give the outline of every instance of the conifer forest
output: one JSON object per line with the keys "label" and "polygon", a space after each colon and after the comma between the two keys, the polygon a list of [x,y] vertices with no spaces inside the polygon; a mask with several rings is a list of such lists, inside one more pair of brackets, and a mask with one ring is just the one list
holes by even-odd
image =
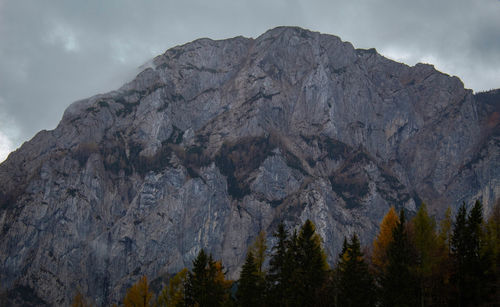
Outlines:
{"label": "conifer forest", "polygon": [[[290,306],[328,306],[351,307],[376,306],[499,306],[500,248],[500,203],[497,203],[488,217],[484,217],[481,203],[477,201],[470,209],[464,203],[455,213],[448,209],[443,219],[438,221],[428,213],[426,205],[422,204],[416,214],[409,218],[402,209],[398,214],[393,206],[381,221],[378,234],[370,246],[362,246],[356,233],[344,239],[342,250],[335,263],[327,263],[321,236],[316,232],[314,223],[309,220],[293,229],[288,229],[281,223],[272,235],[274,244],[269,246],[264,232],[260,232],[246,253],[246,258],[238,280],[227,280],[223,263],[201,249],[190,268],[184,268],[175,275],[165,277],[162,282],[162,289],[156,293],[145,275],[130,287],[124,295],[121,305],[126,306]],[[91,299],[76,291],[72,306],[90,306]]]}

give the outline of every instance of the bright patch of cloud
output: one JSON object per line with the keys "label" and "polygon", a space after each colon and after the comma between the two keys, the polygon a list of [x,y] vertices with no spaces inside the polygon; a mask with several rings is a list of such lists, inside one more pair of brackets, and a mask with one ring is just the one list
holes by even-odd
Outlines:
{"label": "bright patch of cloud", "polygon": [[74,52],[79,50],[79,43],[74,32],[70,27],[61,24],[57,24],[52,27],[52,29],[47,36],[46,39],[47,42],[54,45],[62,45],[65,51],[70,52]]}
{"label": "bright patch of cloud", "polygon": [[434,65],[439,65],[440,61],[433,55],[425,55],[420,58],[419,62]]}
{"label": "bright patch of cloud", "polygon": [[0,97],[0,164],[6,159],[10,152],[14,150],[16,146],[14,143],[14,141],[19,134],[17,127],[13,123],[12,119],[8,118],[6,114],[2,114],[6,103],[4,98]]}
{"label": "bright patch of cloud", "polygon": [[113,52],[113,56],[115,60],[123,64],[127,62],[129,59],[129,53],[131,52],[131,48],[130,44],[124,42],[119,40],[114,40],[111,44]]}
{"label": "bright patch of cloud", "polygon": [[9,138],[4,134],[0,131],[0,163],[4,161],[12,150],[13,150],[13,145]]}
{"label": "bright patch of cloud", "polygon": [[412,66],[418,63],[424,63],[433,65],[442,66],[440,59],[435,56],[431,54],[421,55],[423,54],[416,54],[406,49],[393,47],[382,48],[379,52],[383,55],[383,56],[395,61],[403,63]]}
{"label": "bright patch of cloud", "polygon": [[405,64],[411,65],[412,60],[413,62],[414,55],[410,53],[406,50],[404,50],[392,47],[388,47],[383,49],[379,51],[383,56],[398,62],[407,63]]}

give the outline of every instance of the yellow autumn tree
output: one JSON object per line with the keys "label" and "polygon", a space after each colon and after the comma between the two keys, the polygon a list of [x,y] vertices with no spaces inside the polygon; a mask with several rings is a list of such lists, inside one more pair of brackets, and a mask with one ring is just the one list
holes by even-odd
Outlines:
{"label": "yellow autumn tree", "polygon": [[445,247],[447,252],[450,253],[451,249],[451,232],[453,223],[451,207],[448,207],[443,218],[440,222],[439,232],[438,239],[439,239],[441,244]]}
{"label": "yellow autumn tree", "polygon": [[399,218],[394,207],[392,206],[384,217],[380,225],[380,229],[378,234],[373,243],[372,262],[377,269],[382,269],[386,267],[388,262],[386,252],[389,245],[393,239],[393,231],[399,221]]}
{"label": "yellow autumn tree", "polygon": [[267,248],[266,241],[266,234],[264,231],[260,231],[253,244],[250,246],[249,251],[254,255],[257,272],[260,276],[264,276],[263,269],[263,264],[265,260],[265,253]]}
{"label": "yellow autumn tree", "polygon": [[[215,271],[214,282],[218,285],[219,285],[226,291],[228,291],[231,287],[233,283],[233,281],[232,280],[228,280],[225,278],[225,274],[223,270],[223,266],[221,261],[215,261],[214,265]],[[226,297],[229,298],[229,297],[230,296]]]}
{"label": "yellow autumn tree", "polygon": [[185,287],[185,283],[187,279],[188,270],[189,269],[185,268],[180,271],[173,277],[169,281],[169,285],[164,287],[158,298],[157,305],[159,307],[172,307],[179,306],[183,305],[185,293],[184,294]]}
{"label": "yellow autumn tree", "polygon": [[89,304],[79,290],[77,292],[74,297],[71,306],[74,307],[89,307],[93,305]]}
{"label": "yellow autumn tree", "polygon": [[124,299],[124,307],[145,307],[150,306],[151,301],[153,293],[149,289],[147,278],[146,276],[143,276],[137,283],[127,290],[127,293]]}

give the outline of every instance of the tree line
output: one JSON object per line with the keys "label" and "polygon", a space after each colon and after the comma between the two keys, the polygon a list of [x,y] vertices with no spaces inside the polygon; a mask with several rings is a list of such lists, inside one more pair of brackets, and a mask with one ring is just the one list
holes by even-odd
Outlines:
{"label": "tree line", "polygon": [[[464,203],[453,217],[449,207],[440,223],[428,214],[426,205],[422,204],[415,216],[408,220],[403,209],[398,214],[392,206],[381,222],[379,232],[371,246],[362,247],[356,234],[344,239],[342,249],[333,267],[328,264],[320,235],[316,232],[315,225],[308,219],[299,229],[287,230],[284,224],[280,224],[273,235],[276,242],[268,252],[265,232],[261,232],[247,251],[246,259],[237,281],[227,280],[222,262],[216,260],[202,249],[193,262],[191,271],[185,268],[172,277],[160,293],[155,294],[150,290],[146,275],[128,289],[123,301],[123,306],[264,306],[337,306],[342,307],[385,306],[406,306],[410,307],[435,306],[499,306],[500,302],[500,202],[496,204],[488,219],[484,219],[482,205],[478,200],[469,211]],[[73,301],[73,306],[89,306],[84,297],[78,292]]]}

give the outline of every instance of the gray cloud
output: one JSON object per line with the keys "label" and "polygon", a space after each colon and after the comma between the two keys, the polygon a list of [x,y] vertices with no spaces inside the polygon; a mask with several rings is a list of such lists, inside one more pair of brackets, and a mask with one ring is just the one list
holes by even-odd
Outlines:
{"label": "gray cloud", "polygon": [[466,86],[477,91],[500,87],[500,0],[442,0],[438,1],[362,0],[354,1],[308,0],[254,1],[232,0],[210,1],[134,1],[130,0],[88,1],[28,1],[0,0],[0,161],[4,152],[16,147],[42,129],[53,129],[58,122],[66,106],[75,100],[115,89],[133,77],[140,65],[168,48],[202,37],[218,39],[240,35],[256,37],[268,29],[280,25],[295,25],[326,33],[335,34],[361,48],[375,48],[385,55],[412,65],[420,61],[432,62],[440,70],[460,77]]}

